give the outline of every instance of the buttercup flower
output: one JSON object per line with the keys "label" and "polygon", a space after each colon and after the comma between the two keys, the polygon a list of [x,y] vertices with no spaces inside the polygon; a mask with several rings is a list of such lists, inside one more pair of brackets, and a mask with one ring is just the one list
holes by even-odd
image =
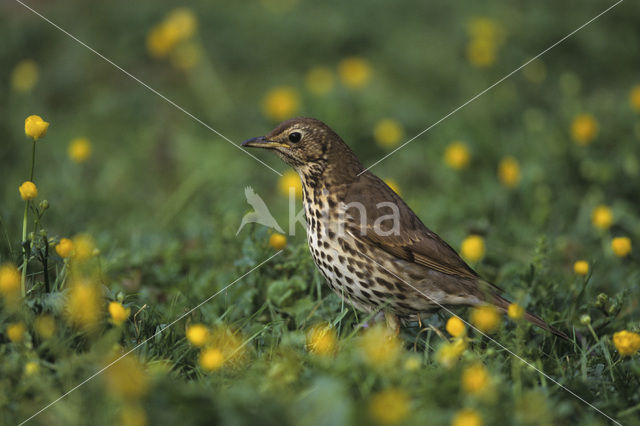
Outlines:
{"label": "buttercup flower", "polygon": [[6,334],[10,341],[15,343],[20,342],[24,339],[25,327],[23,323],[12,323],[8,325],[6,330]]}
{"label": "buttercup flower", "polygon": [[199,358],[199,362],[202,368],[207,371],[213,371],[217,370],[223,366],[224,362],[224,355],[219,349],[215,348],[206,348],[201,351]]}
{"label": "buttercup flower", "polygon": [[90,235],[86,234],[79,234],[74,237],[72,241],[73,251],[73,259],[79,261],[86,261],[94,255],[95,247],[95,243],[93,239]]}
{"label": "buttercup flower", "polygon": [[28,201],[33,199],[37,197],[38,193],[37,187],[33,182],[29,181],[25,181],[18,187],[20,195],[23,200]]}
{"label": "buttercup flower", "polygon": [[470,159],[470,155],[469,151],[467,147],[464,143],[460,142],[452,142],[446,149],[444,155],[444,160],[447,165],[451,168],[455,170],[459,170],[465,168],[469,163]]}
{"label": "buttercup flower", "polygon": [[521,306],[516,303],[511,303],[508,307],[507,312],[508,316],[513,319],[521,319],[524,315],[524,310]]}
{"label": "buttercup flower", "polygon": [[178,40],[185,40],[191,37],[195,34],[197,27],[197,20],[194,14],[190,9],[184,8],[177,8],[170,12],[165,19],[165,25],[167,25],[176,36]]}
{"label": "buttercup flower", "polygon": [[520,167],[518,162],[513,156],[508,156],[503,158],[500,162],[498,166],[498,176],[501,183],[508,188],[515,188],[520,181]]}
{"label": "buttercup flower", "polygon": [[388,366],[396,362],[402,353],[402,343],[394,333],[388,327],[378,324],[365,331],[359,341],[359,346],[364,359],[369,365],[376,367],[383,367]]}
{"label": "buttercup flower", "polygon": [[403,421],[408,417],[410,410],[410,400],[409,396],[403,389],[393,388],[376,393],[372,398],[369,405],[369,410],[372,418],[381,423],[387,425],[396,424]]}
{"label": "buttercup flower", "polygon": [[[136,356],[130,354],[125,356],[117,362],[112,364],[104,373],[106,379],[107,389],[111,394],[126,401],[137,400],[146,394],[149,386],[147,375],[142,365]],[[114,359],[109,359],[106,364],[111,364]]]}
{"label": "buttercup flower", "polygon": [[281,86],[273,89],[268,92],[263,101],[262,105],[265,116],[274,120],[280,121],[290,117],[297,111],[298,111],[300,102],[298,93],[294,88],[287,86]]}
{"label": "buttercup flower", "polygon": [[481,236],[475,235],[470,235],[463,240],[461,247],[461,252],[462,256],[472,262],[476,262],[480,260],[484,257],[485,253],[485,245],[484,240]]}
{"label": "buttercup flower", "polygon": [[581,260],[580,261],[576,261],[574,264],[574,271],[577,275],[581,275],[584,276],[588,274],[589,270],[589,265],[587,261]]}
{"label": "buttercup flower", "polygon": [[284,235],[277,233],[275,233],[270,236],[269,241],[269,245],[273,248],[277,250],[281,250],[285,248],[287,243],[287,239]]}
{"label": "buttercup flower", "polygon": [[165,57],[177,46],[179,42],[184,41],[192,37],[196,30],[197,26],[197,21],[195,15],[189,9],[183,8],[178,8],[169,13],[165,19],[159,24],[152,28],[147,37],[147,49],[152,56],[159,58]]}
{"label": "buttercup flower", "polygon": [[65,312],[67,319],[73,327],[89,330],[93,329],[98,323],[102,315],[102,309],[101,296],[97,287],[92,283],[84,281],[75,281],[71,286],[66,302],[66,308]]}
{"label": "buttercup flower", "polygon": [[55,320],[52,316],[48,315],[41,315],[36,318],[34,323],[34,327],[36,332],[41,338],[46,339],[50,339],[54,335],[56,327]]}
{"label": "buttercup flower", "polygon": [[628,255],[632,250],[631,240],[627,237],[617,237],[612,239],[611,243],[611,247],[615,255],[619,257],[624,257]]}
{"label": "buttercup flower", "polygon": [[278,180],[278,188],[281,194],[288,197],[290,192],[290,188],[293,188],[296,197],[301,198],[302,196],[302,185],[301,180],[297,173],[293,170],[289,170],[284,173]]}
{"label": "buttercup flower", "polygon": [[186,336],[189,341],[192,345],[196,347],[200,347],[204,346],[207,342],[209,338],[209,331],[205,325],[201,324],[193,324],[188,327],[186,331]]}
{"label": "buttercup flower", "polygon": [[125,322],[128,318],[130,314],[130,308],[126,308],[120,303],[115,301],[111,301],[108,306],[108,310],[111,318],[112,323],[117,326],[118,326]]}
{"label": "buttercup flower", "polygon": [[383,119],[377,123],[374,129],[374,135],[375,139],[380,146],[384,148],[391,148],[397,146],[404,134],[402,126],[394,120],[390,119]]}
{"label": "buttercup flower", "polygon": [[496,47],[494,43],[489,40],[483,39],[472,39],[467,46],[467,60],[474,66],[480,68],[488,67],[494,63],[496,58]]}
{"label": "buttercup flower", "polygon": [[451,426],[482,426],[483,422],[481,417],[476,411],[469,409],[465,409],[458,412],[454,417],[452,421]]}
{"label": "buttercup flower", "polygon": [[629,101],[631,106],[636,112],[640,112],[640,83],[639,85],[635,85],[631,90],[629,96]]}
{"label": "buttercup flower", "polygon": [[11,296],[15,296],[19,293],[20,287],[20,274],[17,268],[13,264],[7,263],[0,266],[0,294],[6,297]]}
{"label": "buttercup flower", "polygon": [[581,114],[575,117],[571,125],[571,136],[575,143],[584,146],[592,142],[596,137],[598,133],[598,123],[592,115],[588,114]]}
{"label": "buttercup flower", "polygon": [[66,238],[61,238],[59,242],[55,247],[55,250],[58,255],[63,258],[67,258],[72,255],[73,249],[73,243],[70,239]]}
{"label": "buttercup flower", "polygon": [[481,331],[487,333],[493,333],[499,328],[501,318],[498,311],[493,305],[482,305],[472,309],[470,319],[473,324]]}
{"label": "buttercup flower", "polygon": [[337,337],[334,330],[327,325],[316,325],[307,334],[307,348],[311,353],[322,356],[333,355],[337,350]]}
{"label": "buttercup flower", "polygon": [[592,223],[596,228],[603,229],[609,229],[613,222],[613,214],[611,209],[607,206],[602,204],[595,207],[592,213],[591,220],[592,218]]}
{"label": "buttercup flower", "polygon": [[395,180],[391,179],[384,179],[384,181],[395,193],[399,195],[401,194],[399,186]]}
{"label": "buttercup flower", "polygon": [[14,68],[11,75],[11,85],[14,90],[18,92],[27,92],[31,91],[38,81],[39,74],[37,65],[34,60],[26,59],[19,62]]}
{"label": "buttercup flower", "polygon": [[91,155],[91,145],[88,139],[84,138],[76,138],[71,141],[68,147],[68,155],[73,162],[80,163],[85,162]]}
{"label": "buttercup flower", "polygon": [[469,394],[480,394],[486,390],[489,385],[490,379],[489,373],[481,363],[477,363],[468,367],[463,371],[462,378],[462,389]]}
{"label": "buttercup flower", "polygon": [[323,95],[331,91],[334,86],[334,76],[331,70],[326,67],[314,67],[307,73],[305,78],[306,86],[311,93],[318,95]]}
{"label": "buttercup flower", "polygon": [[466,338],[462,336],[457,338],[452,342],[447,342],[441,345],[436,353],[436,360],[441,364],[447,368],[449,368],[456,364],[458,360],[467,347],[467,342]]}
{"label": "buttercup flower", "polygon": [[466,333],[466,327],[463,321],[459,317],[453,316],[448,319],[445,327],[447,332],[454,337],[460,337]]}
{"label": "buttercup flower", "polygon": [[360,88],[367,84],[371,77],[371,68],[369,64],[365,59],[357,57],[350,57],[345,59],[344,59],[339,63],[338,68],[339,75],[342,83],[346,86],[353,89]]}
{"label": "buttercup flower", "polygon": [[44,121],[40,116],[36,115],[30,115],[25,120],[25,134],[30,137],[36,140],[46,135],[49,123]]}
{"label": "buttercup flower", "polygon": [[619,353],[623,356],[631,356],[636,354],[640,348],[640,334],[632,332],[625,330],[614,333],[613,337],[613,341],[614,345]]}
{"label": "buttercup flower", "polygon": [[34,361],[30,361],[26,363],[24,368],[24,372],[26,376],[30,376],[36,374],[39,370],[39,364]]}

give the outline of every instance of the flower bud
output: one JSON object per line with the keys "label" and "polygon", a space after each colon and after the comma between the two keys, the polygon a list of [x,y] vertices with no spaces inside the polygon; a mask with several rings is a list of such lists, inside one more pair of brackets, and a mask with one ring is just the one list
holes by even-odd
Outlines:
{"label": "flower bud", "polygon": [[44,199],[46,200],[42,200],[39,205],[39,209],[42,211],[44,211],[48,209],[50,205],[49,204],[48,200]]}
{"label": "flower bud", "polygon": [[609,300],[608,296],[604,293],[599,293],[596,299],[596,307],[602,308],[603,307],[607,304]]}
{"label": "flower bud", "polygon": [[591,321],[591,317],[590,316],[585,314],[586,315],[581,315],[580,319],[580,323],[583,325],[590,325]]}
{"label": "flower bud", "polygon": [[34,141],[46,135],[49,123],[43,120],[40,116],[36,115],[32,115],[27,117],[25,121],[25,134],[33,139]]}

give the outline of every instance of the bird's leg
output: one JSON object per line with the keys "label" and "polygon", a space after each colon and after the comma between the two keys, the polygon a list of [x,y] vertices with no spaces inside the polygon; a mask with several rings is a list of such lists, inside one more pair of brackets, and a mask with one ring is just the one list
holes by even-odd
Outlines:
{"label": "bird's leg", "polygon": [[387,325],[393,332],[396,337],[399,334],[400,330],[400,322],[397,316],[391,312],[385,311],[384,314]]}

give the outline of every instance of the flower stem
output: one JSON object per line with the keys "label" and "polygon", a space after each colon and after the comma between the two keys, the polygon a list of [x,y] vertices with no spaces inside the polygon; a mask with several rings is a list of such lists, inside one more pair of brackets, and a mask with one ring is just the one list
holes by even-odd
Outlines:
{"label": "flower stem", "polygon": [[[27,232],[28,212],[30,201],[26,201],[23,219],[22,239],[23,251],[23,260],[21,280],[21,296],[24,298],[26,294],[26,278],[28,258],[28,253],[27,248],[29,245],[26,240],[27,236]],[[33,181],[35,161],[36,143],[35,138],[32,143],[32,151],[30,172],[30,176],[29,181]]]}

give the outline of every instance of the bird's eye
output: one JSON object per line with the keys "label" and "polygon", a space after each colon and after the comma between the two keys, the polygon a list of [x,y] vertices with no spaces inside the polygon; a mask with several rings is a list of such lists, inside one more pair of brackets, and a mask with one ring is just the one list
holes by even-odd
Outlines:
{"label": "bird's eye", "polygon": [[299,142],[301,140],[302,136],[300,132],[291,132],[288,137],[290,142],[295,143]]}

